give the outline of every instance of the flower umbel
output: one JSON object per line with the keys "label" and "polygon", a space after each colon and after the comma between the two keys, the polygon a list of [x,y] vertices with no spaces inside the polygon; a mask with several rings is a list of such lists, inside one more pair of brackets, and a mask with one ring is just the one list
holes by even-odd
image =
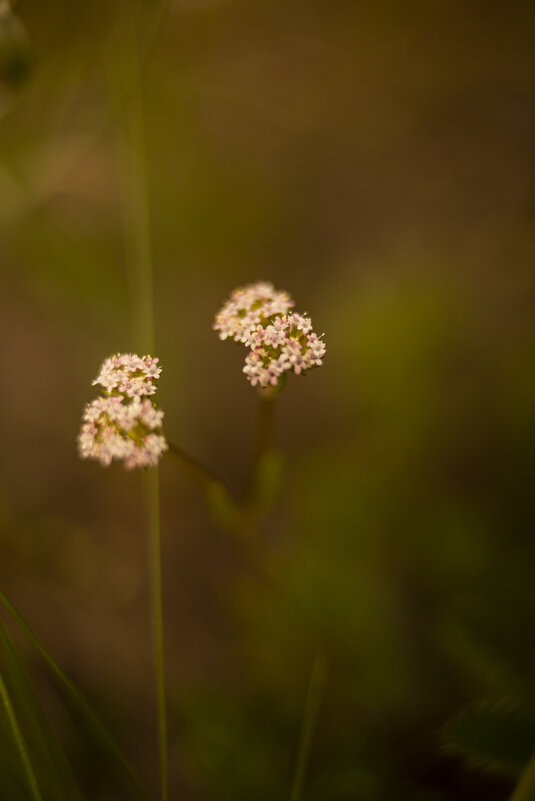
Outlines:
{"label": "flower umbel", "polygon": [[159,359],[148,356],[139,357],[135,354],[116,354],[104,361],[99,374],[92,384],[101,386],[109,393],[123,394],[130,398],[146,396],[154,394],[157,388],[154,382],[158,379],[161,373],[161,368],[158,364]]}
{"label": "flower umbel", "polygon": [[104,387],[104,395],[93,400],[85,407],[81,429],[78,438],[79,456],[99,461],[103,466],[108,466],[114,458],[123,460],[126,469],[157,466],[160,456],[169,448],[162,433],[163,411],[156,408],[151,397],[157,389],[155,383],[161,372],[157,359],[148,356],[140,357],[134,354],[116,354],[105,361],[97,378],[93,383]]}
{"label": "flower umbel", "polygon": [[247,342],[251,350],[245,361],[243,371],[253,386],[267,387],[269,385],[276,386],[283,372],[292,371],[298,375],[313,367],[322,365],[326,349],[323,340],[312,331],[311,319],[290,313],[291,314],[275,318],[268,326],[258,326],[251,332]]}
{"label": "flower umbel", "polygon": [[222,341],[230,336],[234,341],[245,343],[251,330],[258,325],[263,325],[275,315],[285,314],[294,306],[294,302],[285,291],[276,291],[271,283],[259,282],[235,289],[229,299],[217,314],[213,328],[219,332],[219,337]]}
{"label": "flower umbel", "polygon": [[326,350],[322,337],[313,332],[311,318],[289,311],[294,304],[287,293],[275,291],[271,284],[259,283],[236,289],[216,317],[214,328],[222,339],[229,337],[246,345],[250,350],[245,360],[244,373],[253,386],[264,388],[277,385],[283,373],[292,372],[299,375],[314,367],[321,366]]}

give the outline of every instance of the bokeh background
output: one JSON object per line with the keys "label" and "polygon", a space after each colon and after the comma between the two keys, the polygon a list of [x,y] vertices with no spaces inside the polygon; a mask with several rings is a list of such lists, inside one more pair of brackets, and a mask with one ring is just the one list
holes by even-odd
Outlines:
{"label": "bokeh background", "polygon": [[[169,436],[225,476],[236,492],[247,482],[258,398],[241,373],[241,347],[219,342],[211,327],[215,312],[234,286],[262,279],[288,290],[325,336],[328,352],[323,368],[291,380],[278,400],[276,440],[285,462],[278,496],[258,535],[259,573],[215,523],[197,486],[168,459],[161,465],[165,611],[172,797],[192,801],[271,801],[289,796],[309,678],[319,652],[328,665],[304,792],[306,801],[496,801],[507,798],[535,747],[535,513],[535,234],[535,16],[528,3],[362,2],[355,0],[169,0],[163,8],[151,3],[20,0],[0,21],[0,352],[1,376],[0,585],[97,708],[151,789],[157,786],[158,766],[147,584],[146,538],[140,476],[78,460],[75,443],[82,405],[94,396],[91,381],[107,354],[135,349],[129,268],[129,179],[123,121],[131,100],[125,39],[133,14],[138,21],[155,291],[156,349],[164,368],[159,394]],[[12,629],[20,655],[88,800],[132,798],[34,649]],[[26,798],[1,717],[0,798]]]}

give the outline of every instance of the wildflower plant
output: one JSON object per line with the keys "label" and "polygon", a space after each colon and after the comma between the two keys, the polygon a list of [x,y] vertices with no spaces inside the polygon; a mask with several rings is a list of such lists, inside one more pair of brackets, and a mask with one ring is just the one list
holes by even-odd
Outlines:
{"label": "wildflower plant", "polygon": [[103,394],[86,405],[83,414],[83,420],[78,439],[78,447],[81,458],[92,459],[107,467],[113,459],[122,460],[126,470],[142,467],[154,467],[169,447],[162,432],[163,411],[156,408],[153,398],[157,388],[156,382],[161,374],[158,358],[133,354],[117,354],[105,360],[93,384],[101,387]]}
{"label": "wildflower plant", "polygon": [[[261,390],[255,446],[248,491],[239,500],[214,473],[180,448],[168,442],[162,430],[164,413],[156,404],[155,397],[162,369],[158,358],[130,353],[118,353],[106,358],[92,383],[101,393],[85,406],[77,441],[80,458],[96,460],[103,466],[109,466],[114,459],[122,461],[126,469],[156,467],[164,453],[169,452],[202,484],[216,521],[249,549],[249,544],[269,509],[279,482],[280,460],[273,446],[274,401],[289,371],[301,376],[311,369],[322,365],[326,350],[323,338],[314,332],[310,318],[293,311],[294,302],[287,292],[275,289],[271,283],[259,282],[236,289],[218,313],[213,326],[222,340],[231,339],[247,349],[243,371],[251,385]],[[168,801],[166,697],[164,665],[163,618],[158,472],[154,469],[146,477],[148,530],[150,542],[151,602],[153,614],[160,763],[161,801]],[[147,796],[127,760],[82,695],[53,659],[10,603],[0,591],[0,602],[16,617],[52,668],[98,730],[108,750],[138,795]],[[38,781],[14,712],[11,725],[34,801],[42,801]],[[301,744],[292,797],[298,798],[306,759],[301,754],[304,748]],[[0,698],[7,710],[11,708],[11,698],[0,674]]]}
{"label": "wildflower plant", "polygon": [[[269,508],[273,495],[269,490],[273,469],[273,412],[275,392],[261,392],[257,430],[249,493],[238,500],[212,471],[166,440],[162,429],[164,414],[154,401],[162,369],[157,358],[129,353],[118,353],[106,359],[93,383],[100,393],[84,407],[77,443],[80,458],[94,460],[106,468],[114,460],[122,461],[126,470],[157,467],[162,456],[169,452],[202,484],[217,522],[241,542],[250,555],[250,543]],[[321,364],[326,350],[322,338],[313,333],[311,319],[293,312],[294,302],[286,291],[275,290],[271,283],[259,282],[235,290],[217,316],[214,326],[222,340],[230,338],[248,349],[243,371],[253,387],[280,389],[288,371],[300,375]],[[126,228],[131,276],[134,333],[140,348],[152,349],[154,337],[153,287],[149,211],[147,202],[137,15],[130,13],[122,29],[125,45],[119,48],[121,84],[124,76],[129,89],[119,105],[126,112],[120,140],[125,164]],[[56,757],[62,751],[38,704],[29,691],[23,709],[36,708],[33,726],[25,727],[25,716],[18,717],[17,702],[29,685],[23,671],[18,668],[8,630],[0,614],[0,712],[4,712],[26,784],[21,793],[35,801],[44,801],[52,795],[60,801],[77,801],[83,797],[66,758]],[[169,801],[166,685],[165,676],[159,476],[157,468],[140,475],[145,498],[150,607],[155,667],[154,675],[160,770],[160,801]],[[0,590],[0,606],[16,622],[89,723],[102,748],[138,798],[150,798],[126,757],[83,694],[55,660],[19,612]],[[9,1],[0,0],[0,27],[16,33]],[[292,799],[298,801],[306,759],[301,748]],[[305,715],[307,732],[313,728],[310,715]],[[17,668],[13,671],[4,670],[4,663]],[[26,744],[26,727],[30,736]]]}
{"label": "wildflower plant", "polygon": [[[286,291],[276,290],[271,283],[259,282],[235,289],[217,315],[213,326],[222,340],[231,339],[247,349],[243,371],[251,386],[261,389],[254,454],[248,491],[242,499],[237,499],[214,473],[175,445],[168,442],[162,431],[164,412],[156,406],[155,395],[162,370],[157,357],[118,353],[105,360],[92,383],[101,393],[85,406],[78,438],[78,450],[81,458],[94,460],[107,467],[114,459],[122,461],[126,469],[156,467],[164,454],[169,451],[203,486],[217,522],[244,543],[250,542],[272,502],[280,471],[280,459],[273,447],[274,401],[288,374],[302,375],[311,369],[322,365],[326,350],[323,338],[314,332],[310,318],[294,311],[294,301]],[[147,497],[152,559],[152,598],[156,660],[162,801],[168,801],[167,780],[167,748],[161,571],[161,549],[157,471],[151,471]]]}
{"label": "wildflower plant", "polygon": [[230,338],[245,345],[249,351],[246,356],[243,371],[252,386],[262,388],[282,386],[282,379],[285,373],[290,372],[301,375],[311,368],[321,366],[326,352],[323,335],[319,336],[313,331],[311,318],[290,311],[295,304],[286,292],[275,290],[271,283],[260,282],[236,289],[217,314],[213,327],[219,334],[219,338],[223,340]]}

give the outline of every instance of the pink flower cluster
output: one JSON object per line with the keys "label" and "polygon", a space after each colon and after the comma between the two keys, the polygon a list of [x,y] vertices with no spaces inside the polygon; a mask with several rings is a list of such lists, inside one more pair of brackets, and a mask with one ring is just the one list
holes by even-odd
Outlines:
{"label": "pink flower cluster", "polygon": [[103,387],[106,392],[125,395],[130,398],[153,395],[157,388],[154,382],[158,379],[161,373],[161,367],[159,367],[159,359],[148,356],[140,357],[135,354],[116,354],[105,360],[97,377],[92,383]]}
{"label": "pink flower cluster", "polygon": [[286,292],[275,290],[272,284],[263,282],[237,288],[216,316],[213,328],[219,332],[219,338],[223,340],[231,337],[234,341],[245,343],[251,330],[255,327],[263,324],[275,315],[286,313],[294,306],[294,302]]}
{"label": "pink flower cluster", "polygon": [[118,354],[106,359],[97,378],[93,383],[103,387],[104,395],[93,400],[85,407],[82,424],[78,439],[78,447],[81,458],[93,459],[108,467],[113,459],[123,460],[126,469],[157,466],[160,456],[169,448],[162,433],[163,411],[156,409],[150,396],[156,391],[156,382],[161,372],[158,361],[149,356],[140,357],[134,354]]}
{"label": "pink flower cluster", "polygon": [[326,349],[323,339],[313,332],[310,318],[288,311],[294,304],[286,292],[276,292],[271,284],[259,283],[236,289],[216,317],[213,329],[218,330],[221,340],[230,337],[249,348],[243,371],[252,385],[264,388],[277,385],[282,374],[291,371],[298,375],[313,367],[322,365]]}

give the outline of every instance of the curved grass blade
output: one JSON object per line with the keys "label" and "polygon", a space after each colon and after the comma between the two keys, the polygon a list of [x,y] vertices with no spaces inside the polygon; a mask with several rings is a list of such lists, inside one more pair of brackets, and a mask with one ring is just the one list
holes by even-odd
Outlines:
{"label": "curved grass blade", "polygon": [[113,759],[119,771],[128,782],[139,798],[145,801],[151,801],[149,795],[124,754],[95,712],[83,694],[58,664],[33,629],[4,593],[0,589],[0,601],[13,617],[44,660],[52,672],[64,687],[86,717],[100,743]]}
{"label": "curved grass blade", "polygon": [[[5,659],[11,666],[10,674],[13,690],[16,694],[20,715],[24,715],[26,736],[30,745],[33,741],[36,752],[36,763],[42,762],[40,774],[43,774],[41,784],[45,795],[69,801],[83,801],[83,797],[65,754],[41,707],[26,671],[19,658],[5,623],[0,616],[0,641]],[[50,789],[46,785],[45,778],[49,781]]]}
{"label": "curved grass blade", "polygon": [[512,795],[509,801],[531,801],[535,796],[535,754],[533,754],[524,770]]}
{"label": "curved grass blade", "polygon": [[42,801],[42,797],[39,788],[36,777],[26,746],[25,741],[16,716],[7,687],[4,681],[2,674],[0,672],[0,698],[4,707],[12,732],[13,738],[17,748],[26,776],[31,795],[34,801]]}
{"label": "curved grass blade", "polygon": [[313,736],[315,729],[328,668],[328,664],[326,656],[320,650],[315,659],[309,683],[302,724],[297,756],[297,760],[292,785],[290,801],[301,801],[302,797],[306,772],[308,765]]}

